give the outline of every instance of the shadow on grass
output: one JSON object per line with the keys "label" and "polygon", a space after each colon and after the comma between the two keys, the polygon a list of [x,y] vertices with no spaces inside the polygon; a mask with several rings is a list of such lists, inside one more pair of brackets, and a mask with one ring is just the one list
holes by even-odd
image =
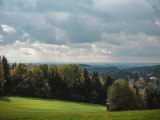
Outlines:
{"label": "shadow on grass", "polygon": [[55,101],[57,99],[53,99],[49,98],[51,99],[46,98],[42,98],[30,97],[18,96],[18,97],[31,100],[35,100],[48,101]]}
{"label": "shadow on grass", "polygon": [[68,100],[59,99],[45,98],[41,98],[27,97],[20,97],[23,98],[31,100],[39,100],[44,101],[42,100],[47,101],[52,101],[50,102],[56,101],[61,102],[72,103],[80,105],[90,106],[93,107],[97,107],[102,106],[100,107],[105,107],[105,105],[98,104],[83,102],[74,101]]}
{"label": "shadow on grass", "polygon": [[0,97],[0,101],[8,102],[12,102],[11,101],[8,97]]}

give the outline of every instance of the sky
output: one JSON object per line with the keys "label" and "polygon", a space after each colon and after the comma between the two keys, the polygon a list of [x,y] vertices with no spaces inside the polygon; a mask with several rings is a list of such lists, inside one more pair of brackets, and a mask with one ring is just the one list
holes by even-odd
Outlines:
{"label": "sky", "polygon": [[89,63],[93,62],[100,63],[160,63],[160,0],[0,0],[0,56],[4,55],[8,58],[9,62],[24,62],[28,63],[37,62],[48,62],[52,63],[57,62],[61,62],[74,63],[72,62]]}

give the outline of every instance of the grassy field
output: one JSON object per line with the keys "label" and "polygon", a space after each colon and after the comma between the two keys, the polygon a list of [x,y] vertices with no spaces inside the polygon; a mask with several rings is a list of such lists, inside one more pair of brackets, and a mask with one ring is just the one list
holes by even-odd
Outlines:
{"label": "grassy field", "polygon": [[160,118],[160,110],[142,111],[137,111],[117,112],[105,112],[105,106],[97,105],[82,103],[65,101],[53,100],[47,99],[49,100],[43,99],[32,98],[12,97],[1,97],[0,100],[0,120],[13,120],[11,119],[18,120],[30,119],[35,120],[35,119],[39,120],[43,120],[45,119],[48,120],[80,120],[159,120]]}

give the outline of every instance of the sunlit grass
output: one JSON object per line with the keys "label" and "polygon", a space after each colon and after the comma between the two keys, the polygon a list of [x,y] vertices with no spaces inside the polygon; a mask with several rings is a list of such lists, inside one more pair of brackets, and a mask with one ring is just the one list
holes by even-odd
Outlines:
{"label": "sunlit grass", "polygon": [[44,99],[32,98],[12,97],[2,97],[0,101],[0,111],[15,111],[20,112],[25,111],[30,112],[34,111],[35,112],[100,112],[105,111],[105,106],[99,105],[90,104],[77,102],[73,102],[60,100]]}
{"label": "sunlit grass", "polygon": [[31,98],[13,97],[1,97],[0,100],[0,120],[4,120],[8,119],[12,120],[13,119],[20,120],[18,119],[44,120],[159,120],[160,116],[160,110],[155,110],[135,111],[115,112],[106,112],[105,110],[105,106],[91,104],[74,102],[56,100]]}

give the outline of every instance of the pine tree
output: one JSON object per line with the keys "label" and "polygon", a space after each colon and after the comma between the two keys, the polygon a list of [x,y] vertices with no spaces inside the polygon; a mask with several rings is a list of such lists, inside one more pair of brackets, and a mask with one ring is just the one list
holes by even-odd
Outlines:
{"label": "pine tree", "polygon": [[4,71],[2,61],[0,56],[0,97],[3,93],[3,89],[5,80],[4,77]]}

